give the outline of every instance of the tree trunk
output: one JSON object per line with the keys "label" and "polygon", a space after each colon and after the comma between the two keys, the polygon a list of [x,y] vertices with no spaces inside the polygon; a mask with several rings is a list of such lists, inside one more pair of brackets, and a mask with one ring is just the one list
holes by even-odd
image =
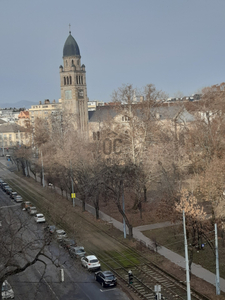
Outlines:
{"label": "tree trunk", "polygon": [[27,177],[30,177],[29,170],[29,163],[26,159],[26,163],[27,173]]}
{"label": "tree trunk", "polygon": [[87,196],[83,197],[82,198],[82,212],[86,212],[85,211],[86,197]]}
{"label": "tree trunk", "polygon": [[125,220],[125,222],[128,228],[129,232],[129,239],[133,238],[133,227],[130,223],[127,217],[122,208],[119,200],[117,198],[117,202],[116,204],[118,208],[118,209],[122,216]]}
{"label": "tree trunk", "polygon": [[132,239],[133,237],[133,226],[131,224],[127,224],[129,232],[129,239]]}
{"label": "tree trunk", "polygon": [[189,258],[189,268],[190,280],[191,282],[191,276],[192,272],[191,274],[191,268],[193,260],[193,253],[194,255],[193,250],[194,250],[192,245],[191,248],[189,252],[190,253]]}
{"label": "tree trunk", "polygon": [[97,207],[95,206],[96,220],[100,219],[99,218],[99,207]]}
{"label": "tree trunk", "polygon": [[144,186],[143,190],[144,192],[144,202],[147,202],[147,189],[145,185]]}
{"label": "tree trunk", "polygon": [[43,185],[43,181],[42,183],[43,180],[43,177],[42,170],[40,172],[40,181],[41,185]]}
{"label": "tree trunk", "polygon": [[94,204],[95,208],[96,216],[97,221],[99,218],[99,192],[97,191]]}
{"label": "tree trunk", "polygon": [[138,208],[139,206],[140,218],[141,220],[142,218],[142,202],[140,200],[139,204]]}

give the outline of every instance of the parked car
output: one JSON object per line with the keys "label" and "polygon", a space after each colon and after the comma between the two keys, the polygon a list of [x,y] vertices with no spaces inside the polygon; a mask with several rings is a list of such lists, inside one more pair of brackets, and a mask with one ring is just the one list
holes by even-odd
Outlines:
{"label": "parked car", "polygon": [[15,197],[17,194],[17,192],[11,191],[10,196],[11,199],[15,199]]}
{"label": "parked car", "polygon": [[34,215],[37,214],[37,210],[36,207],[32,206],[33,207],[28,207],[28,209],[27,210],[30,215]]}
{"label": "parked car", "polygon": [[73,246],[69,248],[69,253],[72,258],[80,258],[85,256],[86,252],[84,251],[84,247],[80,246],[74,247]]}
{"label": "parked car", "polygon": [[67,250],[71,249],[69,248],[71,247],[75,247],[76,245],[76,243],[73,239],[63,238],[60,243],[62,246],[63,247]]}
{"label": "parked car", "polygon": [[20,195],[16,195],[14,199],[16,203],[17,202],[18,203],[23,201],[22,197]]}
{"label": "parked car", "polygon": [[66,232],[62,229],[57,229],[55,232],[57,240],[60,241],[64,238],[68,237],[67,236]]}
{"label": "parked car", "polygon": [[14,293],[11,286],[8,282],[8,281],[5,280],[2,285],[2,292],[1,290],[2,295],[2,299],[14,299]]}
{"label": "parked car", "polygon": [[56,226],[54,225],[49,225],[44,228],[44,229],[51,234],[53,234],[56,230]]}
{"label": "parked car", "polygon": [[95,280],[99,282],[102,286],[102,287],[109,286],[116,286],[117,282],[117,279],[114,274],[110,271],[99,271],[95,273]]}
{"label": "parked car", "polygon": [[27,210],[28,207],[32,206],[31,202],[27,201],[26,201],[22,203],[21,206],[23,210]]}
{"label": "parked car", "polygon": [[8,195],[10,195],[11,191],[12,193],[12,188],[10,187],[6,188],[5,190]]}
{"label": "parked car", "polygon": [[36,213],[38,214],[35,214],[34,218],[37,223],[42,223],[46,221],[44,215],[40,213]]}
{"label": "parked car", "polygon": [[4,186],[8,186],[9,185],[5,182],[2,182],[0,185],[3,190]]}
{"label": "parked car", "polygon": [[8,184],[5,185],[4,184],[2,188],[5,193],[7,189],[10,188]]}
{"label": "parked car", "polygon": [[92,255],[88,255],[90,256],[85,256],[81,258],[81,262],[82,266],[88,269],[89,270],[93,270],[100,269],[101,266],[96,256]]}

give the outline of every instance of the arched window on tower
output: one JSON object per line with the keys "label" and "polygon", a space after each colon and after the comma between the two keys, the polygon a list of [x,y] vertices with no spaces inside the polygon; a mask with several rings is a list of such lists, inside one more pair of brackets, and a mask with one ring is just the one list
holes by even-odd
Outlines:
{"label": "arched window on tower", "polygon": [[74,63],[73,59],[71,65],[75,64]]}
{"label": "arched window on tower", "polygon": [[66,85],[66,77],[64,77],[64,85]]}
{"label": "arched window on tower", "polygon": [[72,83],[72,77],[70,76],[69,80],[70,78],[70,86]]}
{"label": "arched window on tower", "polygon": [[69,85],[69,77],[67,75],[67,85]]}
{"label": "arched window on tower", "polygon": [[79,77],[79,85],[80,83],[80,75]]}
{"label": "arched window on tower", "polygon": [[76,82],[78,85],[78,76],[76,76]]}
{"label": "arched window on tower", "polygon": [[68,63],[66,59],[66,68],[68,65]]}
{"label": "arched window on tower", "polygon": [[77,65],[79,65],[79,60],[77,60]]}
{"label": "arched window on tower", "polygon": [[83,76],[81,76],[81,84],[83,84]]}

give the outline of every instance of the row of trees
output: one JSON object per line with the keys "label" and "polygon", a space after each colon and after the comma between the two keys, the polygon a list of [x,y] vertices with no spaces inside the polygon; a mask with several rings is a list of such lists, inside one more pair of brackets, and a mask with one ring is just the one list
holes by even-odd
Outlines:
{"label": "row of trees", "polygon": [[[84,211],[86,202],[92,203],[96,210],[96,218],[99,218],[99,210],[101,201],[113,201],[121,214],[125,218],[129,231],[129,235],[132,236],[132,222],[122,209],[122,198],[125,194],[125,201],[133,201],[133,209],[138,210],[142,219],[143,202],[147,201],[149,193],[154,190],[161,202],[158,212],[161,216],[169,215],[173,221],[177,218],[178,207],[183,207],[191,218],[196,219],[196,207],[188,211],[190,195],[198,202],[208,201],[211,208],[213,218],[223,219],[224,215],[223,203],[224,179],[223,171],[224,161],[225,93],[223,84],[204,89],[201,101],[197,102],[168,105],[164,103],[167,97],[161,91],[157,91],[153,85],[149,84],[139,92],[131,85],[124,85],[113,93],[112,99],[115,104],[113,109],[104,118],[100,116],[94,127],[90,124],[95,134],[93,139],[91,133],[87,140],[73,130],[68,118],[53,123],[49,131],[49,125],[40,120],[36,122],[34,134],[34,144],[42,153],[46,180],[69,194],[71,190],[71,180],[72,180],[77,194],[82,201]],[[31,150],[19,149],[16,155],[24,171],[26,165],[30,165],[30,171],[36,175],[41,173],[41,161],[33,163],[31,157]],[[194,116],[192,122],[187,122],[187,111]],[[199,218],[195,221],[203,228],[204,218]],[[183,188],[187,189],[186,197],[182,193]],[[183,204],[185,198],[188,205]],[[195,245],[196,237],[192,237]]]}

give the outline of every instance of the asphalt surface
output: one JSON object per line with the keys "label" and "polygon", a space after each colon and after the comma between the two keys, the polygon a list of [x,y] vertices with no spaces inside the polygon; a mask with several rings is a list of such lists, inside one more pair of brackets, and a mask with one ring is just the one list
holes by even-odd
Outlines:
{"label": "asphalt surface", "polygon": [[[129,300],[128,296],[118,287],[106,288],[102,288],[100,284],[94,280],[94,273],[86,270],[82,268],[81,263],[79,259],[72,259],[69,255],[66,250],[61,247],[57,242],[53,240],[46,250],[46,254],[51,257],[51,261],[45,257],[40,257],[44,262],[38,262],[27,268],[24,272],[11,276],[8,280],[14,291],[15,295],[15,299],[20,300],[28,299],[29,300],[50,300],[54,299],[61,300],[80,300],[102,300],[106,299],[113,300]],[[27,212],[21,210],[21,205],[16,203],[5,193],[0,188],[0,210],[7,214],[9,211],[15,215],[15,218],[18,218],[18,222],[25,222],[26,226],[24,237],[27,240],[36,240],[38,236],[41,239],[43,235],[44,224],[37,224],[32,216],[29,216]],[[7,173],[8,179],[10,175],[8,170],[2,168],[0,163],[0,177],[4,177],[4,173]],[[63,268],[64,278],[62,282],[61,269]]]}

